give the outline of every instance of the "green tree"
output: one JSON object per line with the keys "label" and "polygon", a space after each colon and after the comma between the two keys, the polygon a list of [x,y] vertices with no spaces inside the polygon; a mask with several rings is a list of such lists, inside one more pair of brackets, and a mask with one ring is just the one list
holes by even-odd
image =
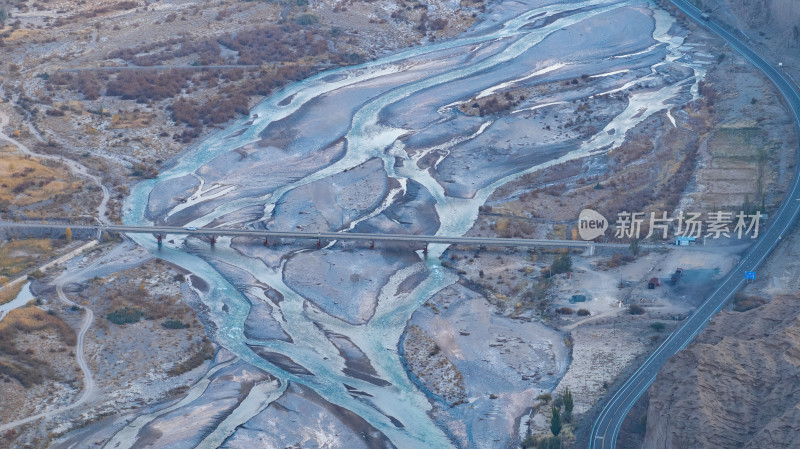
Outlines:
{"label": "green tree", "polygon": [[629,249],[632,255],[637,256],[639,255],[640,249],[639,242],[639,238],[632,240],[629,246]]}
{"label": "green tree", "polygon": [[559,257],[555,260],[551,266],[551,274],[555,274],[564,273],[571,270],[572,265],[572,261],[569,255],[566,254]]}
{"label": "green tree", "polygon": [[565,422],[571,422],[572,412],[574,407],[574,403],[573,398],[571,392],[567,386],[563,395],[564,407],[565,410],[564,419]]}
{"label": "green tree", "polygon": [[560,412],[560,409],[556,407],[552,407],[552,414],[550,424],[550,429],[554,436],[558,436],[562,428]]}
{"label": "green tree", "polygon": [[745,197],[744,201],[741,207],[741,210],[746,214],[750,215],[755,213],[756,209],[755,204],[751,203],[749,198],[749,194],[746,194]]}

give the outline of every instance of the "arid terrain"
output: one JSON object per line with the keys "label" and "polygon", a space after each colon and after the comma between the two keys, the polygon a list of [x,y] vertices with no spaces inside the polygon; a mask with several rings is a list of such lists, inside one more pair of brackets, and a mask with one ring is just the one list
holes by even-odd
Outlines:
{"label": "arid terrain", "polygon": [[[729,447],[734,448],[770,447],[793,447],[796,443],[796,402],[793,398],[795,364],[791,356],[797,343],[794,327],[797,314],[795,307],[798,275],[797,256],[797,232],[785,237],[767,264],[758,273],[758,279],[744,288],[733,300],[728,311],[722,313],[698,336],[697,341],[668,362],[645,398],[637,406],[629,418],[630,424],[623,428],[623,439],[629,448]],[[800,71],[797,49],[800,45],[797,27],[800,10],[795,2],[772,0],[752,2],[708,0],[696,4],[728,25],[742,30],[750,42],[796,80]]]}

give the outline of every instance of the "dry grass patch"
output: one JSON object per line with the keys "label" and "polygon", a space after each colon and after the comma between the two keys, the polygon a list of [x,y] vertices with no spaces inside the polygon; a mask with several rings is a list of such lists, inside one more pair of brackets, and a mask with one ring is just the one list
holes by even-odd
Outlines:
{"label": "dry grass patch", "polygon": [[0,287],[0,305],[5,304],[11,301],[17,297],[22,288],[24,284],[20,282],[19,283],[9,286]]}
{"label": "dry grass patch", "polygon": [[23,207],[50,199],[60,195],[69,195],[82,191],[82,183],[78,181],[73,181],[65,170],[58,167],[49,166],[34,158],[23,156],[9,150],[9,146],[0,150],[0,210],[12,206]]}
{"label": "dry grass patch", "polygon": [[8,242],[0,246],[0,281],[6,282],[11,277],[18,274],[31,267],[40,259],[50,257],[54,248],[52,240],[48,239],[23,239]]}
{"label": "dry grass patch", "polygon": [[111,123],[107,128],[112,129],[144,128],[150,126],[152,122],[156,117],[155,114],[139,112],[120,112],[112,116]]}
{"label": "dry grass patch", "polygon": [[56,333],[62,342],[69,346],[75,346],[77,342],[77,336],[74,330],[54,313],[44,311],[34,306],[29,306],[12,310],[0,323],[0,374],[15,379],[26,387],[41,383],[50,376],[53,370],[48,363],[47,356],[37,357],[37,351],[32,348],[21,350],[17,347],[17,337],[22,334],[29,334],[42,331]]}
{"label": "dry grass patch", "polygon": [[42,33],[39,31],[28,29],[21,29],[21,28],[12,31],[9,36],[3,39],[8,43],[12,43],[17,41],[24,42],[34,38],[38,34]]}

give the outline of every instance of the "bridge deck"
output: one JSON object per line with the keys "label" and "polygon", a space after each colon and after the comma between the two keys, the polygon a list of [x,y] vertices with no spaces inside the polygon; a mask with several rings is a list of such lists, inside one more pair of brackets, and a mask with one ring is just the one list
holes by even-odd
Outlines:
{"label": "bridge deck", "polygon": [[[313,239],[336,240],[408,242],[438,244],[461,244],[485,246],[548,247],[562,247],[587,249],[596,244],[591,242],[572,240],[555,240],[512,238],[466,237],[429,235],[383,234],[343,232],[344,233],[328,232],[279,231],[248,229],[222,228],[205,228],[191,229],[180,227],[163,226],[93,225],[81,225],[34,223],[8,223],[0,223],[0,227],[17,227],[29,229],[64,229],[114,232],[123,233],[140,233],[166,236],[170,234],[175,235],[219,236],[269,238]],[[614,246],[619,244],[602,244]]]}

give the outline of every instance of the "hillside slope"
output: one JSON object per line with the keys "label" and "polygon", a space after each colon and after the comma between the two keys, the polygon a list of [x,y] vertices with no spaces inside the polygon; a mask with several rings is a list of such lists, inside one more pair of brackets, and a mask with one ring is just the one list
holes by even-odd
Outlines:
{"label": "hillside slope", "polygon": [[800,447],[800,389],[798,385],[800,369],[800,304],[796,297],[782,296],[759,308],[742,313],[734,312],[723,313],[701,335],[697,342],[668,362],[650,391],[645,449],[712,448],[761,448]]}
{"label": "hillside slope", "polygon": [[[738,305],[756,305],[766,298],[773,299],[763,306],[744,312],[723,312],[700,334],[695,342],[667,363],[650,389],[646,433],[643,444],[644,449],[701,448],[779,448],[800,447],[800,389],[797,384],[800,373],[800,304],[796,297],[800,268],[797,263],[800,250],[795,233],[776,250],[768,264],[759,271],[759,281],[743,290],[747,300]],[[770,60],[783,62],[784,71],[796,81],[800,78],[800,3],[794,0],[692,0],[697,6],[711,14],[712,18],[742,31],[754,48]]]}

